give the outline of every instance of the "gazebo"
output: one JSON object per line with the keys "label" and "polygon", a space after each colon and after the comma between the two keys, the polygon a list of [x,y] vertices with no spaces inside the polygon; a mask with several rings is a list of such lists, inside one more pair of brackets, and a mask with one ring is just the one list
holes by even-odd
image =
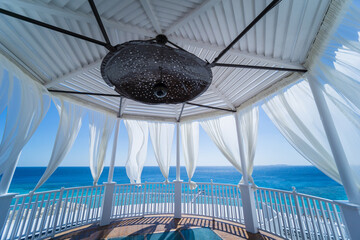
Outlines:
{"label": "gazebo", "polygon": [[[171,214],[178,219],[184,214],[210,217],[244,224],[247,232],[254,233],[262,230],[287,239],[356,239],[360,234],[360,179],[357,171],[358,159],[347,144],[357,138],[343,134],[342,123],[359,134],[360,104],[358,96],[360,92],[360,28],[360,5],[358,1],[322,0],[308,1],[282,0],[186,0],[182,1],[140,0],[113,1],[59,0],[0,0],[0,113],[6,112],[6,122],[0,145],[0,219],[1,239],[39,239],[51,237],[66,230],[92,223],[104,226],[118,219],[160,214]],[[335,201],[293,192],[257,187],[252,178],[256,145],[259,107],[263,109],[288,142],[311,163],[328,176],[343,185],[348,201]],[[24,195],[7,193],[22,150],[34,133],[47,112],[51,101],[56,105],[60,120],[54,146],[47,169],[33,191]],[[63,189],[46,192],[35,192],[58,167],[73,145],[86,113],[89,118],[90,144],[90,167],[94,182],[94,186]],[[207,183],[194,183],[191,179],[195,171],[198,152],[199,127],[203,128],[225,157],[243,176],[238,185]],[[132,184],[116,184],[113,180],[119,122],[124,120],[129,136],[129,148],[126,171]],[[141,183],[141,174],[144,163],[149,135],[165,183]],[[115,130],[108,183],[97,184],[103,169],[106,149]],[[172,142],[176,131],[176,181],[168,182]],[[181,145],[189,182],[182,182],[180,175]]]}

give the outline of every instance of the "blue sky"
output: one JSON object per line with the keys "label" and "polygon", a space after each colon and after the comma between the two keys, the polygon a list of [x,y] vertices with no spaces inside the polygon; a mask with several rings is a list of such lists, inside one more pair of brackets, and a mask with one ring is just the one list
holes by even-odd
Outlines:
{"label": "blue sky", "polygon": [[[261,108],[260,108],[258,141],[255,159],[255,165],[270,165],[277,164],[300,165],[310,165],[285,139],[276,128]],[[20,158],[18,166],[46,166],[51,154],[57,130],[59,119],[58,113],[54,105],[52,104],[47,114],[42,122],[36,132],[24,148]],[[89,166],[89,134],[87,117],[85,116],[81,129],[73,147],[60,166]],[[200,132],[199,155],[198,166],[231,166],[204,131],[200,128]],[[124,166],[127,158],[128,140],[127,132],[123,122],[121,122],[118,142],[116,164],[118,166]],[[157,165],[151,143],[149,140],[148,151],[148,156],[145,165],[150,166]],[[113,135],[108,148],[105,164],[107,166],[110,160]],[[2,133],[5,122],[5,111],[0,117],[0,133]],[[172,150],[172,165],[175,165],[175,135]]]}

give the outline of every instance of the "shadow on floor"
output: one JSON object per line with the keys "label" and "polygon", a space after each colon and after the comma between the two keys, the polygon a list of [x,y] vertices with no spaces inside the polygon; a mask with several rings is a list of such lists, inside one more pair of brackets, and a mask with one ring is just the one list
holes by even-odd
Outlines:
{"label": "shadow on floor", "polygon": [[[106,226],[91,225],[87,227],[79,229],[75,229],[72,231],[55,237],[54,239],[60,240],[65,239],[109,239],[136,240],[145,239],[144,236],[158,232],[162,232],[166,233],[160,236],[159,240],[163,240],[168,232],[194,228],[194,227],[209,228],[215,231],[218,235],[224,239],[240,239],[263,240],[274,240],[280,238],[275,238],[260,233],[256,234],[252,234],[245,231],[244,226],[233,223],[208,218],[194,217],[184,217],[180,219],[175,219],[170,216],[152,216],[150,217],[134,218],[115,221]],[[189,236],[185,239],[192,239],[190,235],[193,233],[189,231]]]}

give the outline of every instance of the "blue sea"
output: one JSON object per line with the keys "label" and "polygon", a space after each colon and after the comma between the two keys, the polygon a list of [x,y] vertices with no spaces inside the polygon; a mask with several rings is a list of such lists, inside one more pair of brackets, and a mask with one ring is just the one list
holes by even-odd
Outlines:
{"label": "blue sea", "polygon": [[[286,190],[292,190],[292,186],[296,187],[298,192],[335,200],[342,200],[347,199],[343,187],[312,166],[255,166],[253,176],[256,186]],[[54,190],[63,187],[88,186],[93,182],[89,167],[59,167],[42,187],[38,191]],[[210,182],[212,178],[214,183],[220,183],[237,184],[241,178],[241,174],[236,171],[233,167],[210,167],[198,166],[192,180],[196,182]],[[18,167],[15,172],[13,180],[11,184],[9,192],[22,194],[27,193],[34,188],[37,182],[45,171],[45,167]],[[142,174],[142,182],[163,182],[164,178],[161,173],[158,167],[144,167]],[[124,167],[116,167],[114,173],[114,181],[118,183],[130,183]],[[100,178],[99,183],[107,182],[108,170],[106,166]],[[170,170],[169,181],[175,180],[175,167],[171,167]],[[181,169],[181,180],[188,181],[186,171],[183,166]]]}

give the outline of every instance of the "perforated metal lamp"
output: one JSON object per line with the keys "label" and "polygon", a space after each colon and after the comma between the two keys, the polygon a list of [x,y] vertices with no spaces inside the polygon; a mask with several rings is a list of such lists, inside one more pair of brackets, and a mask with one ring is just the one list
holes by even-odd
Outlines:
{"label": "perforated metal lamp", "polygon": [[145,41],[131,41],[116,46],[114,51],[109,52],[105,57],[101,65],[101,73],[104,80],[108,85],[114,87],[119,94],[127,98],[144,103],[151,104],[158,104],[162,103],[173,104],[186,102],[195,98],[207,90],[211,83],[212,79],[212,74],[210,65],[194,55],[182,49],[172,47],[165,45],[167,41],[166,36],[160,35],[155,40]]}

